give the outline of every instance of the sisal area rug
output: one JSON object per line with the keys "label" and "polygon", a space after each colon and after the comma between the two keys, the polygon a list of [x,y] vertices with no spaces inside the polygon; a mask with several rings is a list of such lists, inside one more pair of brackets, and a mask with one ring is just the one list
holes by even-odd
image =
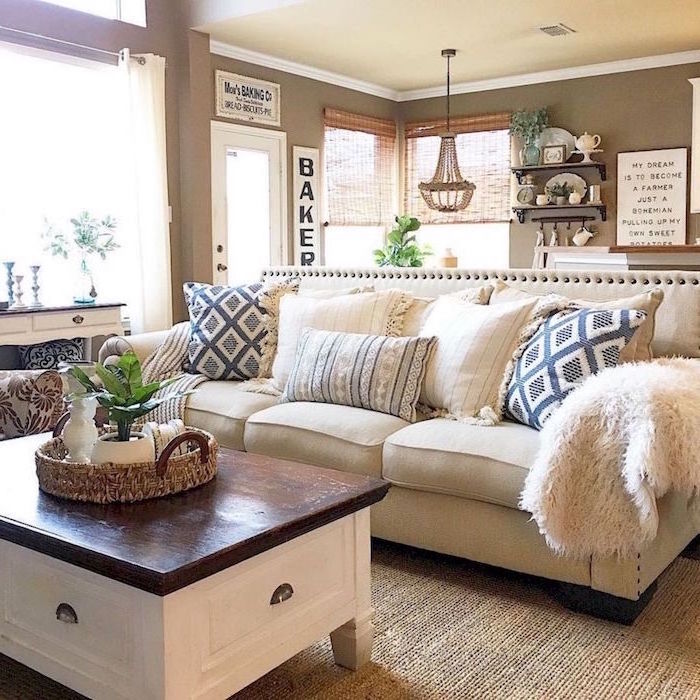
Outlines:
{"label": "sisal area rug", "polygon": [[[628,699],[700,699],[700,560],[691,558],[696,550],[677,560],[661,578],[655,598],[631,628],[572,613],[562,608],[548,596],[544,582],[437,555],[375,541],[373,553],[374,600],[377,632],[372,663],[356,673],[334,666],[329,642],[323,642],[300,654],[235,696],[235,700],[421,700],[502,698],[510,700],[623,698]],[[80,697],[0,655],[0,700],[73,700]]]}

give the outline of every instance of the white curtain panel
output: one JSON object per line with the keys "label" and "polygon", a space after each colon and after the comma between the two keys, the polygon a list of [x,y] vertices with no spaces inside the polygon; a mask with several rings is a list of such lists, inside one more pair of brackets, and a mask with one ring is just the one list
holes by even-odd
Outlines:
{"label": "white curtain panel", "polygon": [[165,58],[152,54],[132,56],[126,48],[121,53],[120,64],[129,108],[127,121],[132,147],[133,176],[135,209],[132,220],[135,234],[132,238],[134,249],[134,266],[125,277],[132,286],[126,296],[128,300],[131,332],[136,333],[170,328],[172,324],[172,303],[169,210],[167,175],[165,101]]}

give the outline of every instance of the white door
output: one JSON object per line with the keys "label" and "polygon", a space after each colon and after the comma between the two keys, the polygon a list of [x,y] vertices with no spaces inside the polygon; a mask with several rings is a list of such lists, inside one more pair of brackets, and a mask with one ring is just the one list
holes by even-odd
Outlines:
{"label": "white door", "polygon": [[286,164],[286,133],[213,121],[211,129],[212,159],[212,214],[213,278],[215,283],[236,285],[258,280],[263,267],[287,263]]}

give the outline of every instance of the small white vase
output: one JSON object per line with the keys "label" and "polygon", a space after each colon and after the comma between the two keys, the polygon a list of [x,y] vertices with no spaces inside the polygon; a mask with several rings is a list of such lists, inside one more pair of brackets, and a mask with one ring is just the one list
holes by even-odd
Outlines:
{"label": "small white vase", "polygon": [[97,440],[98,433],[94,420],[97,404],[96,398],[82,398],[75,396],[71,402],[70,417],[63,428],[62,439],[68,451],[67,461],[79,463],[86,463],[90,462],[93,447]]}
{"label": "small white vase", "polygon": [[129,442],[116,440],[119,435],[115,432],[105,434],[99,437],[95,443],[92,452],[92,462],[96,464],[110,463],[119,464],[125,464],[155,461],[154,443],[150,437],[142,433],[132,432]]}

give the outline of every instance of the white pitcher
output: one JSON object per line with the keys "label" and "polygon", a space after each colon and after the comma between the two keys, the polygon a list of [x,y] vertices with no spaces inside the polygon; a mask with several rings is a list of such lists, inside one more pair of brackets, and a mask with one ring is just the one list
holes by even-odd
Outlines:
{"label": "white pitcher", "polygon": [[602,139],[598,134],[592,135],[588,134],[588,132],[584,132],[584,134],[578,137],[575,142],[577,149],[582,152],[591,152],[598,148]]}

